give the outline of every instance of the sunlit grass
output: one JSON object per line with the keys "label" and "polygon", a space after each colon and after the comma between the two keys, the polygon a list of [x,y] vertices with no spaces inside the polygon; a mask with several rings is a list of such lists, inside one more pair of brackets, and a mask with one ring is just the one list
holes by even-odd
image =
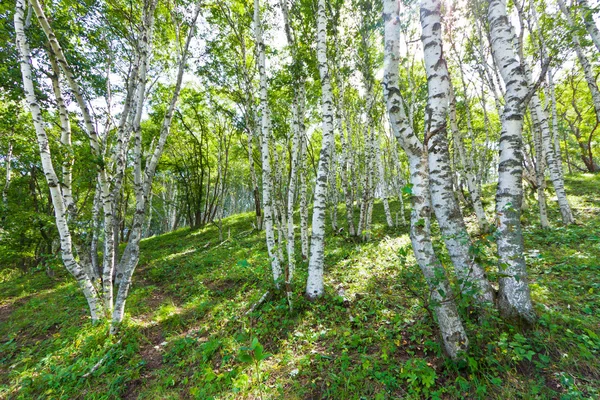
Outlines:
{"label": "sunlit grass", "polygon": [[[0,398],[121,398],[134,390],[143,398],[237,399],[258,397],[261,383],[267,398],[424,398],[428,397],[459,398],[594,398],[599,395],[600,343],[598,335],[600,300],[600,212],[600,178],[593,175],[567,177],[569,197],[579,224],[562,228],[557,206],[549,201],[552,229],[542,230],[538,228],[535,201],[524,214],[526,255],[530,273],[531,291],[541,320],[529,332],[499,321],[493,312],[487,317],[469,319],[467,325],[472,345],[470,358],[459,364],[447,364],[441,354],[434,325],[418,296],[426,295],[411,253],[407,227],[387,228],[380,203],[376,203],[371,241],[366,243],[328,231],[326,249],[326,292],[324,298],[310,304],[302,297],[307,264],[298,257],[293,299],[295,309],[291,313],[284,295],[273,292],[264,233],[252,232],[253,213],[231,216],[223,221],[225,243],[218,241],[218,228],[213,224],[194,231],[186,228],[142,241],[140,261],[126,309],[127,318],[119,337],[109,337],[107,324],[92,326],[87,315],[87,306],[75,284],[57,264],[55,278],[49,278],[42,269],[29,273],[6,272],[0,280],[0,306],[13,306],[7,320],[0,322]],[[273,356],[262,362],[260,383],[253,367],[239,361],[240,347],[248,345],[255,336]],[[252,314],[245,314],[268,289],[273,295]],[[495,269],[492,243],[485,256],[489,272]],[[492,212],[493,184],[485,188],[488,208]],[[82,377],[108,353],[100,368],[89,377]],[[425,388],[420,378],[433,375],[433,386]],[[338,225],[345,226],[343,204],[338,209]],[[399,261],[399,249],[409,249],[402,265]],[[444,250],[440,240],[435,237],[436,248]],[[441,260],[447,264],[447,254],[440,252]],[[393,213],[399,209],[397,202],[392,202]],[[532,350],[531,360],[522,356]],[[464,317],[473,310],[461,309]]]}

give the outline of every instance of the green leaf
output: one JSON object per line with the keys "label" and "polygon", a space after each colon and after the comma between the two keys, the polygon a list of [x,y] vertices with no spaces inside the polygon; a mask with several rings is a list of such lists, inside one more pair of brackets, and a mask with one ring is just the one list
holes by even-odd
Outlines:
{"label": "green leaf", "polygon": [[245,363],[249,363],[253,361],[253,358],[247,353],[243,353],[239,355],[239,360]]}

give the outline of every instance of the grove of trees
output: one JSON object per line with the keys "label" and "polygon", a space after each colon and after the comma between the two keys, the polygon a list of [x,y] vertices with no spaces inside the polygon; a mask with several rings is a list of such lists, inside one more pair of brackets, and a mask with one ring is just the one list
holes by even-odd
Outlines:
{"label": "grove of trees", "polygon": [[[413,254],[429,289],[429,299],[446,355],[454,360],[469,349],[469,340],[456,299],[463,295],[479,314],[496,307],[502,318],[521,326],[535,325],[537,317],[530,290],[522,227],[523,208],[535,207],[540,227],[576,225],[578,216],[571,207],[564,175],[599,172],[600,91],[598,85],[600,40],[595,5],[583,0],[430,0],[410,1],[388,0],[175,0],[55,0],[19,0],[1,3],[0,163],[2,199],[0,206],[0,266],[27,270],[57,259],[76,280],[93,322],[111,321],[111,334],[118,334],[138,261],[141,239],[187,227],[218,226],[220,243],[229,235],[222,219],[243,212],[253,213],[254,229],[264,232],[272,276],[271,291],[285,297],[291,311],[300,287],[309,301],[319,301],[326,290],[328,231],[360,244],[372,241],[374,203],[382,203],[388,227],[408,226]],[[496,243],[497,269],[487,269],[474,252],[474,241],[482,236]],[[557,203],[561,220],[549,216],[547,205]],[[482,193],[492,186],[496,196],[491,205]],[[442,245],[449,257],[439,256]]]}

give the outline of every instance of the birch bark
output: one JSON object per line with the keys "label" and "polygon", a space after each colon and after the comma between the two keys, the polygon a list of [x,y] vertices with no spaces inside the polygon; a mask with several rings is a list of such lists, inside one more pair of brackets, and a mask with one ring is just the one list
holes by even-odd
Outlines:
{"label": "birch bark", "polygon": [[308,212],[307,183],[308,166],[307,163],[307,141],[304,129],[304,122],[301,120],[300,129],[300,188],[300,221],[301,243],[302,260],[308,260],[309,252],[309,244],[308,221],[309,217]]}
{"label": "birch bark", "polygon": [[[195,25],[200,12],[201,1],[197,1],[186,40],[177,61],[178,68],[175,86],[172,97],[163,119],[159,135],[158,141],[146,162],[145,169],[142,168],[141,132],[137,132],[134,143],[135,168],[134,173],[134,189],[136,201],[135,210],[129,241],[119,263],[119,271],[121,271],[120,282],[114,308],[112,314],[111,334],[115,334],[124,316],[125,304],[131,284],[133,274],[139,260],[139,245],[141,238],[148,205],[148,201],[159,160],[162,155],[166,141],[169,135],[172,119],[182,85],[183,75],[187,61],[190,43],[195,33]],[[150,11],[153,15],[157,1],[153,1],[150,5]]]}
{"label": "birch bark", "polygon": [[520,219],[523,194],[522,181],[522,150],[523,146],[522,132],[523,118],[528,87],[521,64],[513,48],[514,36],[507,13],[505,0],[488,0],[488,18],[490,29],[492,53],[506,87],[504,110],[502,114],[502,127],[499,146],[500,150],[498,171],[499,175],[496,196],[496,217],[498,229],[497,239],[499,259],[499,271],[502,275],[499,280],[498,306],[502,315],[507,318],[524,320],[532,323],[536,318],[531,299],[526,266],[523,251],[524,247]]}
{"label": "birch bark", "polygon": [[450,80],[442,49],[441,0],[421,0],[420,9],[425,64],[428,82],[428,99],[425,124],[426,124],[425,143],[427,150],[430,179],[430,189],[433,208],[444,238],[445,243],[464,291],[475,291],[477,300],[481,302],[493,302],[494,294],[482,267],[476,263],[470,253],[471,240],[467,231],[452,186],[452,174],[447,140],[446,125],[448,110],[449,84]]}
{"label": "birch bark", "polygon": [[271,128],[267,94],[267,80],[265,66],[265,52],[260,15],[260,5],[259,0],[254,0],[254,29],[257,52],[257,64],[259,73],[260,85],[259,93],[260,101],[261,130],[262,136],[261,150],[263,189],[263,204],[264,224],[268,253],[270,260],[273,278],[276,287],[279,287],[279,283],[282,274],[282,270],[276,248],[273,217],[274,213],[272,201],[272,186],[270,152],[270,145]]}
{"label": "birch bark", "polygon": [[[449,93],[450,97],[449,102],[449,115],[450,127],[454,140],[454,144],[460,160],[460,166],[465,177],[469,191],[470,196],[476,216],[479,228],[483,232],[487,231],[489,226],[481,199],[481,189],[474,172],[475,170],[473,163],[472,157],[467,157],[462,134],[458,126],[456,115],[456,99],[454,95],[454,90],[450,83]],[[465,107],[469,108],[468,103]],[[488,149],[486,147],[484,151]]]}
{"label": "birch bark", "polygon": [[[539,97],[536,91],[532,96],[530,104],[530,109],[534,123],[537,125],[537,131],[534,137],[534,143],[536,147],[536,163],[536,171],[539,182],[538,186],[538,200],[540,203],[540,214],[543,214],[542,207],[545,212],[545,196],[543,192],[545,186],[544,169],[544,157],[546,162],[555,191],[561,214],[563,223],[566,225],[574,223],[574,218],[569,204],[564,185],[564,179],[562,173],[562,165],[557,159],[553,141],[553,136],[548,119],[548,114]],[[519,39],[519,53],[520,57],[523,61],[523,66],[526,78],[528,82],[533,82],[532,73],[523,55],[523,41],[521,36]],[[542,62],[545,63],[549,61],[546,55],[545,43],[541,34],[540,36],[540,50]],[[524,30],[523,21],[525,17],[521,6],[517,5],[521,26]],[[534,7],[531,7],[532,16],[534,27],[537,28],[537,15]],[[549,226],[546,216],[541,215],[542,223],[542,227]],[[534,28],[529,23],[529,29],[532,33]],[[541,170],[537,173],[537,165],[541,166]]]}
{"label": "birch bark", "polygon": [[456,358],[460,351],[466,350],[468,346],[468,340],[453,299],[452,292],[443,268],[434,252],[430,234],[430,226],[429,222],[431,210],[427,169],[427,154],[412,128],[405,113],[404,102],[400,94],[399,79],[399,3],[394,0],[385,0],[383,14],[385,34],[384,57],[384,94],[392,130],[394,134],[408,156],[412,187],[412,205],[410,238],[415,256],[430,288],[434,311],[437,319],[445,349],[451,358]]}
{"label": "birch bark", "polygon": [[385,177],[385,171],[383,163],[383,155],[381,150],[380,141],[376,139],[375,146],[375,158],[377,169],[377,175],[378,175],[382,201],[384,209],[384,213],[386,217],[386,222],[389,227],[393,227],[394,225],[388,200],[388,186]]}
{"label": "birch bark", "polygon": [[77,262],[73,254],[73,246],[70,231],[67,221],[65,201],[60,186],[59,180],[53,166],[48,138],[45,130],[43,117],[35,94],[32,76],[31,59],[30,51],[24,29],[24,19],[26,4],[25,0],[17,0],[14,20],[17,49],[19,53],[19,59],[26,100],[32,116],[44,172],[49,188],[54,209],[56,226],[59,232],[62,260],[68,271],[74,276],[88,303],[91,317],[94,322],[100,319],[103,314],[102,305],[91,279]]}
{"label": "birch bark", "polygon": [[348,177],[349,173],[349,166],[348,157],[350,142],[347,138],[348,134],[342,121],[340,114],[341,114],[340,109],[342,106],[344,95],[343,87],[341,87],[337,106],[336,115],[340,129],[340,140],[341,144],[340,161],[340,178],[344,195],[347,222],[348,226],[348,234],[352,237],[356,235],[356,231],[354,223],[352,193]]}
{"label": "birch bark", "polygon": [[280,0],[281,7],[284,19],[284,26],[288,44],[292,53],[292,59],[296,76],[294,76],[294,96],[292,104],[292,148],[290,172],[287,195],[287,238],[286,238],[288,261],[288,268],[286,276],[286,285],[289,305],[291,310],[292,306],[291,297],[292,293],[291,284],[295,270],[295,235],[294,208],[297,182],[300,159],[301,136],[303,132],[305,108],[305,92],[304,79],[301,62],[298,58],[296,43],[291,29],[287,4],[287,0]]}
{"label": "birch bark", "polygon": [[579,11],[584,22],[584,24],[597,50],[600,51],[600,32],[594,20],[593,16],[593,12],[589,5],[587,0],[577,0],[577,4],[579,5]]}
{"label": "birch bark", "polygon": [[325,9],[325,0],[318,0],[317,21],[317,59],[322,91],[321,101],[322,113],[322,146],[319,161],[314,195],[311,242],[306,291],[306,298],[313,300],[322,295],[324,290],[323,277],[325,240],[324,235],[328,171],[333,144],[333,123],[334,119],[332,94],[327,56],[327,23]]}

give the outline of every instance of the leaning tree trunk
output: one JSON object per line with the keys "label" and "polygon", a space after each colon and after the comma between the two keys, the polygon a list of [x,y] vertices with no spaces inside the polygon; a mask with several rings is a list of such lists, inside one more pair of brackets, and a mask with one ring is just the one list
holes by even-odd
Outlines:
{"label": "leaning tree trunk", "polygon": [[425,64],[428,82],[429,97],[426,112],[425,144],[427,148],[432,205],[446,245],[464,292],[477,291],[476,298],[479,302],[493,302],[494,294],[482,267],[476,263],[470,253],[471,241],[459,208],[452,185],[452,173],[449,154],[446,127],[449,102],[449,76],[442,48],[440,0],[421,0],[420,10]]}
{"label": "leaning tree trunk", "polygon": [[587,31],[591,38],[597,50],[600,52],[600,32],[594,20],[593,12],[588,3],[587,0],[577,0],[579,7],[580,13]]}
{"label": "leaning tree trunk", "polygon": [[333,107],[333,99],[330,80],[329,69],[327,63],[327,28],[325,0],[318,0],[317,29],[317,59],[322,91],[321,101],[322,113],[322,146],[319,161],[314,195],[311,242],[306,295],[308,299],[315,299],[323,294],[324,288],[323,280],[324,258],[326,196],[328,172],[333,144],[333,122],[334,118]]}
{"label": "leaning tree trunk", "polygon": [[427,170],[427,154],[414,132],[406,116],[404,109],[404,103],[400,93],[398,72],[399,66],[399,43],[400,39],[399,12],[399,3],[394,0],[385,0],[383,16],[385,27],[384,66],[384,94],[390,121],[393,132],[408,156],[412,187],[412,206],[410,236],[416,259],[425,277],[431,291],[432,303],[445,349],[451,358],[456,358],[460,351],[466,350],[468,346],[468,340],[455,304],[451,288],[449,284],[443,267],[436,256],[432,245],[429,220],[431,208],[429,194],[429,186]]}
{"label": "leaning tree trunk", "polygon": [[[540,207],[545,208],[545,202],[543,192],[545,185],[544,167],[538,172],[537,165],[543,166],[544,162],[544,156],[556,194],[563,223],[566,225],[574,223],[574,218],[569,204],[564,185],[564,178],[561,170],[563,165],[557,160],[549,122],[547,109],[543,105],[536,91],[531,97],[530,108],[532,119],[536,126],[534,140],[536,151],[536,172],[539,176],[537,178],[544,181],[538,183],[538,200],[540,203]],[[532,82],[532,75],[531,70],[527,64],[523,54],[523,42],[522,34],[519,38],[519,54],[522,60],[525,74],[527,81]],[[541,58],[544,63],[549,62],[546,56],[546,50],[542,35],[540,35],[540,48]],[[537,15],[534,7],[531,9],[534,28],[529,25],[530,32],[537,28]],[[522,30],[524,17],[522,8],[517,6]],[[547,221],[543,221],[544,217],[541,215],[542,228],[549,225]],[[539,213],[542,214],[541,208]]]}
{"label": "leaning tree trunk", "polygon": [[568,25],[572,31],[572,41],[579,61],[584,73],[585,78],[591,94],[594,107],[596,114],[597,121],[600,121],[600,91],[596,82],[595,74],[594,74],[592,66],[586,56],[582,47],[579,35],[580,35],[574,22],[563,0],[558,0],[558,4],[566,19]]}
{"label": "leaning tree trunk", "polygon": [[93,284],[92,279],[77,262],[74,256],[71,236],[67,221],[67,212],[63,195],[60,186],[60,182],[53,166],[48,138],[45,129],[45,123],[35,94],[31,64],[31,55],[24,28],[24,19],[26,4],[25,0],[17,0],[14,21],[16,36],[16,42],[26,99],[32,116],[37,138],[43,170],[48,184],[55,215],[55,222],[59,233],[62,259],[67,270],[74,276],[88,303],[91,317],[94,322],[100,319],[103,315],[102,305],[100,297]]}
{"label": "leaning tree trunk", "polygon": [[190,44],[195,32],[195,23],[200,12],[201,1],[197,1],[192,19],[190,22],[189,31],[181,53],[178,60],[178,69],[174,91],[168,107],[163,118],[158,141],[149,157],[146,161],[144,170],[142,167],[142,155],[141,132],[137,132],[134,142],[134,191],[136,200],[135,211],[129,240],[119,263],[120,281],[112,315],[111,334],[115,334],[123,319],[125,306],[132,280],[132,277],[139,260],[139,246],[142,236],[144,223],[146,216],[150,194],[158,163],[162,155],[169,134],[174,111],[177,103],[181,87]]}
{"label": "leaning tree trunk", "polygon": [[493,57],[499,68],[506,87],[505,104],[502,116],[502,127],[499,146],[500,151],[498,171],[499,175],[496,196],[496,208],[497,240],[499,259],[499,291],[498,306],[502,315],[507,318],[533,322],[536,318],[531,299],[526,266],[523,254],[524,246],[520,219],[523,194],[522,181],[522,150],[523,146],[522,129],[528,91],[528,87],[522,67],[513,47],[514,35],[507,13],[505,0],[488,0],[489,5],[488,12]]}

